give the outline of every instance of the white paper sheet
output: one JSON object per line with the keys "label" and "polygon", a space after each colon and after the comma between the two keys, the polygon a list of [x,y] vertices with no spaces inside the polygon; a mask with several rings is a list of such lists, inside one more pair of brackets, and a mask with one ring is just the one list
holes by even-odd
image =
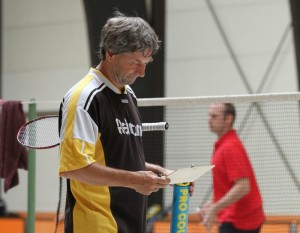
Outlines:
{"label": "white paper sheet", "polygon": [[201,166],[189,168],[181,168],[176,170],[167,176],[171,181],[170,184],[177,184],[189,182],[193,182],[200,178],[203,175],[214,167],[214,165],[210,165],[208,166]]}

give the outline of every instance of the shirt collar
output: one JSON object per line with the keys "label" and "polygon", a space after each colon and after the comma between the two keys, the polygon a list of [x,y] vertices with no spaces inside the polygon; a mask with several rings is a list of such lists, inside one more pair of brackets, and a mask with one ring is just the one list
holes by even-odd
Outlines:
{"label": "shirt collar", "polygon": [[127,85],[124,86],[124,92],[121,92],[107,77],[101,72],[99,70],[92,67],[89,72],[90,73],[96,76],[97,77],[104,83],[113,91],[117,94],[127,94]]}
{"label": "shirt collar", "polygon": [[226,139],[231,137],[231,136],[236,134],[236,131],[233,129],[232,129],[228,131],[222,136],[218,140],[215,144],[215,148],[217,148],[221,145],[222,145],[223,142],[227,140]]}

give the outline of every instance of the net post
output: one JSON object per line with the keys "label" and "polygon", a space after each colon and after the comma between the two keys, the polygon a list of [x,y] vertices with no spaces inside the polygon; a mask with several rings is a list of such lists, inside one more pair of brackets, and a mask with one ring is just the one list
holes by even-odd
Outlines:
{"label": "net post", "polygon": [[[27,213],[27,217],[26,232],[29,233],[34,233],[35,231],[35,197],[36,189],[35,191],[36,175],[36,151],[33,149],[29,149],[28,154],[28,194]],[[29,120],[31,120],[35,119],[37,115],[36,110],[36,104],[34,99],[31,99],[31,103],[29,103]]]}

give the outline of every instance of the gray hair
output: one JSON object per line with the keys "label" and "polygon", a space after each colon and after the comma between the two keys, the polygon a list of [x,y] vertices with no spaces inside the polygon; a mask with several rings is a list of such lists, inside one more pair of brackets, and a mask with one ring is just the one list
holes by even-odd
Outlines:
{"label": "gray hair", "polygon": [[151,27],[146,21],[139,17],[129,17],[117,11],[114,15],[114,17],[108,19],[101,32],[100,51],[99,50],[101,60],[105,60],[105,56],[106,50],[113,54],[118,54],[128,52],[133,52],[144,51],[149,48],[152,52],[151,55],[155,54],[158,50],[160,46],[160,42],[157,35]]}

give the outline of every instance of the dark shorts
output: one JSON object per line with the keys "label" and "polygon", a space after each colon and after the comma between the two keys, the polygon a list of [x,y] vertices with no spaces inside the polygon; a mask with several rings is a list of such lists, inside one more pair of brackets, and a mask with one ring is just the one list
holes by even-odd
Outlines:
{"label": "dark shorts", "polygon": [[221,223],[219,227],[219,233],[259,233],[261,227],[257,228],[259,229],[249,230],[245,230],[237,229],[230,223],[224,222],[226,223]]}

